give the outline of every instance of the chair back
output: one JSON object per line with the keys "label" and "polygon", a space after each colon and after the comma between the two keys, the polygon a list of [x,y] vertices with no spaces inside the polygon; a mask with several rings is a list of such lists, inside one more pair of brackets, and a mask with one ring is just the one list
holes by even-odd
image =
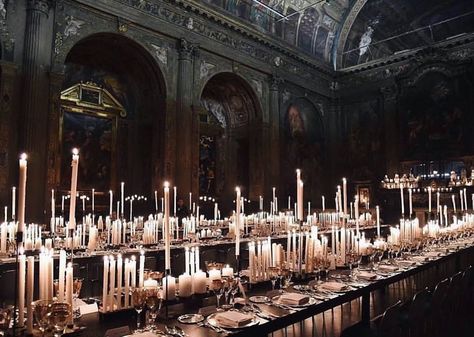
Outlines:
{"label": "chair back", "polygon": [[398,302],[386,309],[382,316],[380,323],[378,327],[378,336],[393,337],[400,336],[401,331],[400,330],[400,317],[401,301]]}

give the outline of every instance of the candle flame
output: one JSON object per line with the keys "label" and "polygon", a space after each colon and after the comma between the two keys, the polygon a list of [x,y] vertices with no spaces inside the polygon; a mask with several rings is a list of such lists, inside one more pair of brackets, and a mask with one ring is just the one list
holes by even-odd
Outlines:
{"label": "candle flame", "polygon": [[166,188],[169,188],[170,185],[168,181],[165,181],[163,186]]}
{"label": "candle flame", "polygon": [[27,160],[27,154],[26,153],[22,153],[20,156],[20,159],[23,160]]}
{"label": "candle flame", "polygon": [[78,155],[79,154],[79,150],[77,148],[73,148],[72,153],[74,155]]}

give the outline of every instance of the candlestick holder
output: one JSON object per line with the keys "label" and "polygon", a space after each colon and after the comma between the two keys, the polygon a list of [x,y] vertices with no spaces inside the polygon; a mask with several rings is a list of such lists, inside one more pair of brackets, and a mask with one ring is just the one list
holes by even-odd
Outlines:
{"label": "candlestick holder", "polygon": [[171,276],[171,270],[166,268],[165,273],[166,284],[165,291],[166,296],[165,305],[165,318],[168,319],[168,311],[169,291],[169,283],[170,281],[169,276]]}

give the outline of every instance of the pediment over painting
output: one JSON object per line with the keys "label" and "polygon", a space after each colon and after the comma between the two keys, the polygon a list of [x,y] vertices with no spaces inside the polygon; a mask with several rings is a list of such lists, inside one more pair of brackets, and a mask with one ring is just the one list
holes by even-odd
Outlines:
{"label": "pediment over painting", "polygon": [[83,83],[81,82],[76,84],[69,88],[61,92],[61,99],[63,103],[73,108],[75,107],[81,109],[85,108],[85,109],[101,110],[105,112],[103,113],[116,115],[122,117],[126,117],[126,110],[120,103],[109,91],[91,82]]}

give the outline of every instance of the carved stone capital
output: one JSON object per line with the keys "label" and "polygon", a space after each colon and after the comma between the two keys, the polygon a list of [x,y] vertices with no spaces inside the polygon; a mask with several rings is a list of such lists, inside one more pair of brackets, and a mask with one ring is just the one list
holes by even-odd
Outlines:
{"label": "carved stone capital", "polygon": [[272,76],[270,79],[270,90],[274,91],[278,91],[281,84],[284,83],[284,80],[280,77],[276,75],[272,75]]}
{"label": "carved stone capital", "polygon": [[380,91],[386,101],[396,99],[396,98],[398,94],[398,87],[395,85],[388,85],[390,86],[385,86],[380,88]]}
{"label": "carved stone capital", "polygon": [[179,40],[178,50],[180,59],[191,59],[193,55],[194,54],[198,52],[198,45],[192,43],[183,38]]}
{"label": "carved stone capital", "polygon": [[46,15],[48,15],[51,8],[54,6],[55,0],[28,0],[27,3],[27,9],[33,11],[37,11],[42,13]]}

